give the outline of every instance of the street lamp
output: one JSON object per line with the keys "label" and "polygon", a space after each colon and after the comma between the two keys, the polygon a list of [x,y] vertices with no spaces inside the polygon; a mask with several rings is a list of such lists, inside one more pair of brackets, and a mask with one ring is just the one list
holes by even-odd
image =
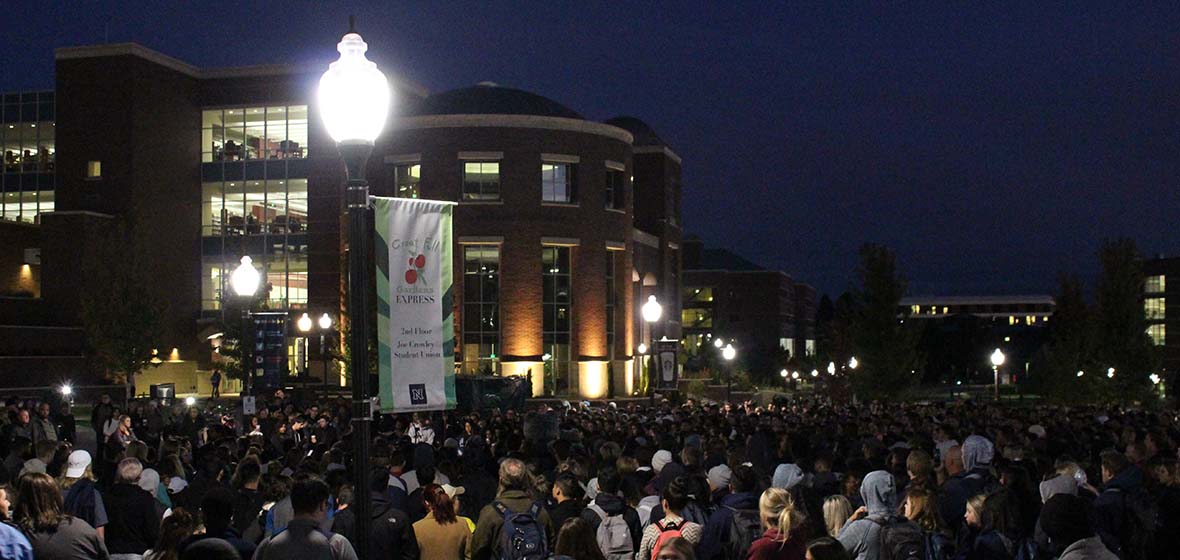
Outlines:
{"label": "street lamp", "polygon": [[254,369],[250,359],[251,355],[247,339],[247,334],[250,329],[249,324],[252,305],[261,283],[261,275],[253,265],[251,257],[247,256],[242,256],[239,264],[231,274],[230,281],[231,288],[236,295],[243,300],[242,311],[242,326],[239,338],[240,356],[243,378],[247,395],[251,391],[254,374]]}
{"label": "street lamp", "polygon": [[302,333],[303,343],[303,353],[300,365],[302,370],[300,374],[301,385],[306,389],[306,380],[308,372],[308,363],[307,356],[310,338],[308,336],[313,326],[313,322],[307,313],[303,313],[296,322],[297,330]]}
{"label": "street lamp", "polygon": [[720,338],[716,338],[715,340],[714,338],[714,343],[715,348],[721,349],[724,345],[724,341]]}
{"label": "street lamp", "polygon": [[1107,377],[1109,378],[1113,378],[1115,373],[1115,368],[1111,367],[1107,369]]}
{"label": "street lamp", "polygon": [[834,362],[829,362],[829,363],[827,367],[827,372],[831,375],[835,375],[836,371],[836,366]]}
{"label": "street lamp", "polygon": [[848,363],[849,368],[855,370],[859,366],[859,362],[855,356],[851,357]]}
{"label": "street lamp", "polygon": [[654,405],[655,385],[657,381],[653,370],[656,363],[656,357],[658,350],[655,340],[655,325],[660,319],[662,315],[662,307],[655,295],[650,295],[641,308],[641,312],[643,319],[649,325],[649,334],[651,345],[652,356],[648,358],[648,381],[649,403]]}
{"label": "street lamp", "polygon": [[[350,17],[350,27],[337,46],[340,58],[331,64],[320,80],[318,92],[319,108],[327,132],[335,141],[346,168],[347,177],[348,233],[348,306],[350,325],[350,359],[353,387],[353,440],[355,448],[354,485],[356,489],[356,520],[370,520],[371,505],[370,492],[364,491],[369,485],[370,424],[372,419],[368,390],[369,297],[367,279],[373,270],[369,255],[372,242],[368,220],[370,213],[368,185],[364,175],[364,168],[389,114],[392,94],[386,77],[365,55],[368,46],[354,29],[354,20]],[[369,558],[371,526],[364,521],[357,524],[355,545],[358,558]]]}
{"label": "street lamp", "polygon": [[320,352],[322,364],[323,386],[323,391],[326,396],[328,385],[328,346],[327,337],[333,325],[333,321],[330,315],[325,311],[318,320],[318,325],[320,329]]}
{"label": "street lamp", "polygon": [[999,381],[998,370],[1004,363],[1006,358],[1003,352],[998,348],[996,348],[989,358],[993,366],[994,386],[994,394],[995,400],[999,401]]}
{"label": "street lamp", "polygon": [[736,356],[736,351],[731,344],[727,344],[722,350],[722,357],[727,363],[727,402],[732,402],[732,365],[732,361]]}

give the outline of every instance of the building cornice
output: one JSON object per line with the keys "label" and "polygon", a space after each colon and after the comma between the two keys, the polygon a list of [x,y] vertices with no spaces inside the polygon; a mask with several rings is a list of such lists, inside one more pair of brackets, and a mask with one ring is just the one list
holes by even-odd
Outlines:
{"label": "building cornice", "polygon": [[680,165],[682,164],[681,158],[667,146],[636,146],[633,150],[633,154],[662,154]]}
{"label": "building cornice", "polygon": [[446,128],[519,128],[568,131],[602,136],[630,144],[634,141],[632,134],[620,128],[596,122],[570,118],[527,115],[478,114],[457,114],[453,115],[434,115],[407,117],[398,119],[396,128],[407,130]]}

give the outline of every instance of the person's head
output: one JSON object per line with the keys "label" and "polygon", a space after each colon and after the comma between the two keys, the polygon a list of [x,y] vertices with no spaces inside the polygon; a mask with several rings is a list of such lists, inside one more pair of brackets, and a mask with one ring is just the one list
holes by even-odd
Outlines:
{"label": "person's head", "polygon": [[779,539],[785,542],[790,536],[792,531],[800,525],[804,515],[796,509],[794,501],[789,491],[784,489],[771,487],[763,492],[759,501],[759,510],[763,526],[768,529],[775,529],[778,533]]}
{"label": "person's head", "polygon": [[808,543],[805,558],[807,560],[850,560],[851,557],[843,545],[837,539],[830,537],[821,537]]}
{"label": "person's head", "polygon": [[732,492],[739,493],[750,493],[757,492],[759,488],[759,478],[756,471],[751,467],[743,464],[733,469],[730,481],[730,488]]}
{"label": "person's head", "polygon": [[291,501],[295,517],[303,517],[323,520],[326,516],[330,492],[327,484],[317,478],[310,477],[297,481],[293,484],[291,492]]}
{"label": "person's head", "polygon": [[573,517],[563,523],[558,533],[554,550],[554,554],[568,556],[577,560],[605,560],[596,539],[596,531],[589,523],[579,517]]}
{"label": "person's head", "polygon": [[143,471],[142,463],[137,458],[129,457],[121,460],[116,468],[115,483],[135,484],[138,482]]}
{"label": "person's head", "polygon": [[156,558],[163,560],[177,560],[179,557],[177,553],[180,543],[195,532],[198,524],[196,518],[185,509],[179,507],[172,510],[171,514],[160,522],[159,535],[152,549],[160,553]]}
{"label": "person's head", "polygon": [[236,498],[235,494],[227,488],[218,486],[208,491],[201,500],[200,507],[203,521],[210,535],[221,535],[230,525],[234,509]]}
{"label": "person's head", "polygon": [[100,403],[105,404],[110,404],[111,400],[111,399],[110,395],[106,393],[102,393],[99,398]]}
{"label": "person's head", "polygon": [[657,552],[656,560],[696,560],[693,543],[682,537],[674,537],[667,540]]}
{"label": "person's head", "polygon": [[456,522],[456,515],[454,506],[450,497],[440,485],[436,484],[429,484],[423,487],[422,498],[423,504],[427,512],[429,512],[438,524],[443,525]]}
{"label": "person's head", "polygon": [[960,473],[964,470],[961,447],[956,445],[947,449],[945,455],[942,459],[943,465],[948,475],[952,476]]}
{"label": "person's head", "polygon": [[56,530],[60,522],[64,519],[62,494],[53,478],[43,473],[27,473],[18,480],[17,498],[14,510],[14,520],[27,532],[43,532]]}
{"label": "person's head", "polygon": [[9,489],[7,485],[0,485],[0,521],[9,521],[9,513],[11,509],[11,500],[9,494]]}
{"label": "person's head", "polygon": [[129,431],[132,426],[132,422],[130,416],[124,414],[119,417],[119,428],[125,431]]}
{"label": "person's head", "polygon": [[853,512],[850,501],[844,495],[832,495],[825,498],[822,508],[827,535],[834,537],[838,535],[846,523]]}
{"label": "person's head", "polygon": [[1102,477],[1104,483],[1108,482],[1128,467],[1130,463],[1124,455],[1114,450],[1103,451],[1100,456]]}
{"label": "person's head", "polygon": [[239,463],[232,480],[232,485],[237,488],[256,486],[261,477],[261,466],[257,458],[249,456]]}
{"label": "person's head", "polygon": [[987,496],[984,494],[980,494],[968,499],[964,516],[964,520],[969,527],[978,528],[982,528],[985,513],[984,506]]}
{"label": "person's head", "polygon": [[614,494],[618,492],[621,484],[621,476],[618,470],[614,467],[609,465],[603,467],[598,470],[598,481],[600,492],[606,494]]}
{"label": "person's head", "polygon": [[18,411],[17,416],[18,422],[21,424],[27,424],[31,421],[28,409],[23,408]]}
{"label": "person's head", "polygon": [[678,476],[665,486],[661,494],[661,505],[666,513],[682,514],[684,509],[689,503],[692,490],[690,484],[690,480],[685,476]]}
{"label": "person's head", "polygon": [[41,402],[37,408],[37,412],[40,417],[44,419],[48,418],[50,414],[50,407],[49,403],[45,402]]}
{"label": "person's head", "polygon": [[936,496],[933,490],[925,487],[914,487],[907,490],[903,511],[904,517],[916,523],[926,531],[938,531],[943,527],[939,517]]}
{"label": "person's head", "polygon": [[1041,511],[1039,519],[1042,530],[1049,538],[1051,543],[1059,550],[1077,541],[1094,536],[1089,519],[1090,515],[1090,503],[1086,500],[1077,496],[1066,494],[1058,494],[1050,498],[1044,505]]}
{"label": "person's head", "polygon": [[934,463],[931,454],[924,450],[919,449],[911,451],[906,459],[906,470],[908,475],[911,480],[929,480],[933,478]]}
{"label": "person's head", "polygon": [[35,456],[39,459],[48,464],[54,456],[57,450],[58,442],[47,440],[41,440],[36,443],[35,448]]}
{"label": "person's head", "polygon": [[530,475],[526,466],[523,462],[517,459],[510,458],[504,460],[500,466],[498,475],[500,488],[501,492],[511,490],[528,491],[531,487]]}
{"label": "person's head", "polygon": [[585,493],[576,476],[571,473],[567,472],[557,476],[553,485],[552,492],[552,496],[555,502],[560,503],[572,499],[578,500],[584,497]]}

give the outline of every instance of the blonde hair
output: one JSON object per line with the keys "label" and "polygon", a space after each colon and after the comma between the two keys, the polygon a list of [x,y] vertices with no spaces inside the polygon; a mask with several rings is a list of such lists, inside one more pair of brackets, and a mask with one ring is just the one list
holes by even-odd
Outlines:
{"label": "blonde hair", "polygon": [[759,501],[759,509],[764,523],[769,527],[777,529],[780,541],[784,542],[790,539],[791,532],[803,522],[804,515],[796,509],[794,500],[789,491],[779,488],[772,487],[763,492]]}
{"label": "blonde hair", "polygon": [[825,527],[828,535],[836,538],[852,514],[852,509],[850,501],[844,495],[831,495],[826,498],[822,507],[824,518]]}

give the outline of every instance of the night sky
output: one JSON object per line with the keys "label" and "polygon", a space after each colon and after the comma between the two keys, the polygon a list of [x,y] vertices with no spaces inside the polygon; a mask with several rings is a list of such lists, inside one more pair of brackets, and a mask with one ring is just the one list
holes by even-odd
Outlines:
{"label": "night sky", "polygon": [[1180,160],[1180,11],[1175,5],[1124,9],[1102,2],[1056,9],[1025,2],[999,7],[878,4],[871,7],[786,8],[767,2],[652,3],[511,2],[469,3],[383,2],[352,7],[306,2],[201,2],[198,7],[122,6],[126,3],[5,2],[0,30],[0,91],[52,88],[54,47],[132,41],[202,67],[330,60],[352,12],[378,66],[439,92],[488,80],[548,96],[595,120],[630,114],[649,122],[684,160],[684,222],[687,232],[814,285],[823,292],[838,293],[853,283],[859,245],[868,240],[894,247],[913,294],[1051,293],[1059,271],[1074,271],[1091,280],[1097,273],[1095,252],[1104,237],[1132,236],[1146,254],[1179,253],[1177,165]]}

